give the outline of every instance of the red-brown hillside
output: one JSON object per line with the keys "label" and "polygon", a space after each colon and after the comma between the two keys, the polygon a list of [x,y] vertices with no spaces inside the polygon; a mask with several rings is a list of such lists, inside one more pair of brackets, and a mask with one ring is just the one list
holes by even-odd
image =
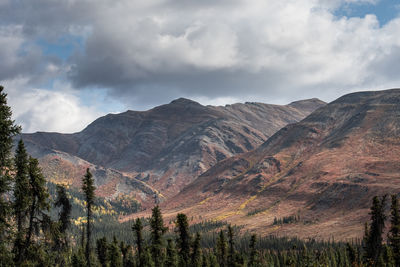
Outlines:
{"label": "red-brown hillside", "polygon": [[[262,234],[294,235],[304,237],[345,239],[362,236],[364,222],[368,220],[368,211],[372,197],[376,195],[400,193],[400,89],[382,91],[353,93],[346,95],[314,112],[301,122],[289,125],[279,131],[258,148],[252,151],[226,159],[217,164],[184,189],[176,196],[161,205],[167,218],[172,217],[178,212],[184,212],[195,218],[225,220],[235,224],[244,225],[246,229]],[[273,225],[274,218],[294,216],[300,216],[300,222],[280,225]],[[135,216],[124,218],[129,219]]]}
{"label": "red-brown hillside", "polygon": [[[96,120],[81,132],[73,134],[45,133],[24,134],[23,137],[29,153],[38,158],[43,158],[42,167],[46,170],[50,168],[54,173],[46,172],[51,180],[55,176],[76,177],[73,169],[70,160],[65,161],[66,157],[62,157],[59,164],[51,168],[48,156],[61,152],[65,154],[85,161],[102,168],[115,170],[136,182],[140,181],[160,193],[158,199],[163,199],[173,196],[202,173],[218,162],[228,157],[254,149],[260,145],[269,137],[285,125],[301,120],[312,111],[326,103],[316,99],[299,101],[285,106],[256,103],[235,104],[222,107],[204,106],[196,102],[186,99],[177,99],[168,104],[157,107],[144,112],[130,111],[119,114],[110,114]],[[116,179],[111,175],[104,188],[104,192],[100,189],[99,194],[107,196],[113,195],[118,192],[130,191],[132,187],[124,188],[123,184],[110,181]],[[154,197],[147,197],[145,191],[142,200],[150,205],[154,204]],[[70,165],[71,174],[65,174],[65,167]],[[74,166],[81,170],[80,166]]]}

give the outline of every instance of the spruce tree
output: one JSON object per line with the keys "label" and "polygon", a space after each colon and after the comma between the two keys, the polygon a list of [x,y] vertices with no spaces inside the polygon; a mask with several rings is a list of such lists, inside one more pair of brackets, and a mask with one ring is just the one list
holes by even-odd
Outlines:
{"label": "spruce tree", "polygon": [[392,267],[399,266],[397,265],[396,265],[394,257],[393,252],[390,246],[386,245],[383,247],[382,258],[382,262],[383,260],[384,264],[380,266]]}
{"label": "spruce tree", "polygon": [[209,266],[214,267],[222,267],[219,264],[218,260],[214,253],[210,253],[209,256]]}
{"label": "spruce tree", "polygon": [[10,170],[12,169],[11,152],[13,144],[13,137],[20,133],[20,127],[15,125],[15,123],[11,118],[12,114],[11,109],[7,104],[7,95],[4,91],[3,86],[0,86],[0,262],[5,265],[11,264],[11,254],[8,248],[7,244],[9,240],[9,223],[11,212],[11,205],[7,199],[5,194],[10,190],[11,175]]}
{"label": "spruce tree", "polygon": [[167,241],[166,256],[166,260],[164,266],[167,267],[176,267],[177,265],[177,255],[175,247],[171,238],[170,237]]}
{"label": "spruce tree", "polygon": [[400,266],[400,220],[399,207],[398,200],[396,195],[392,195],[391,200],[391,224],[388,236],[388,242],[392,250],[394,259],[396,263],[396,266]]}
{"label": "spruce tree", "polygon": [[135,239],[136,237],[137,255],[137,263],[139,267],[144,267],[144,242],[143,238],[142,233],[143,228],[142,223],[140,218],[137,218],[134,225],[132,227],[133,232],[134,230]]}
{"label": "spruce tree", "polygon": [[154,264],[157,266],[162,266],[163,261],[164,257],[163,250],[163,236],[167,229],[164,225],[162,215],[158,205],[152,209],[152,216],[150,220],[151,236],[151,252]]}
{"label": "spruce tree", "polygon": [[162,265],[156,265],[153,260],[151,250],[151,248],[148,248],[144,250],[143,257],[143,267],[157,267]]}
{"label": "spruce tree", "polygon": [[202,259],[200,243],[201,237],[199,233],[197,231],[193,244],[191,258],[191,265],[189,266],[197,267],[201,267],[202,263]]}
{"label": "spruce tree", "polygon": [[23,256],[25,246],[24,239],[26,231],[26,227],[28,216],[27,212],[29,205],[30,201],[29,194],[26,193],[30,191],[29,180],[29,164],[28,155],[25,148],[22,138],[18,144],[14,159],[16,172],[15,177],[15,182],[13,194],[14,196],[13,210],[17,228],[13,252],[14,250],[14,260],[17,265],[21,263]]}
{"label": "spruce tree", "polygon": [[210,267],[209,258],[205,253],[202,253],[202,267]]}
{"label": "spruce tree", "polygon": [[35,228],[41,223],[41,219],[45,211],[48,211],[50,206],[48,201],[49,195],[45,186],[46,181],[43,175],[42,175],[38,160],[34,158],[30,157],[29,160],[29,173],[30,195],[29,222],[28,230],[27,232],[25,244],[27,249],[31,244],[31,243]]}
{"label": "spruce tree", "polygon": [[131,249],[131,247],[130,245],[126,245],[124,241],[121,241],[119,245],[122,256],[122,262],[124,267],[130,266],[128,265],[129,257],[129,253]]}
{"label": "spruce tree", "polygon": [[87,267],[84,254],[82,248],[79,248],[73,255],[71,261],[72,267]]}
{"label": "spruce tree", "polygon": [[57,222],[58,227],[58,231],[60,235],[60,240],[58,240],[58,247],[61,249],[66,249],[68,246],[68,238],[67,231],[70,226],[71,222],[70,216],[71,214],[72,206],[66,192],[66,188],[60,185],[57,185],[57,197],[55,203],[55,207],[60,207],[61,209],[59,213],[58,224]]}
{"label": "spruce tree", "polygon": [[219,264],[220,267],[226,267],[227,265],[227,245],[225,237],[224,232],[221,230],[217,239],[216,246],[216,252],[217,260]]}
{"label": "spruce tree", "polygon": [[375,265],[377,264],[382,251],[382,236],[384,228],[386,216],[385,217],[384,211],[386,203],[386,196],[382,196],[381,201],[376,195],[373,199],[373,203],[371,207],[370,215],[371,217],[371,224],[369,228],[367,227],[364,239],[365,259],[366,263]]}
{"label": "spruce tree", "polygon": [[105,237],[98,239],[96,242],[96,249],[97,257],[102,267],[107,267],[108,257],[108,245],[106,237]]}
{"label": "spruce tree", "polygon": [[119,244],[115,236],[113,237],[113,241],[111,244],[109,248],[109,257],[110,267],[122,267],[123,262],[122,261],[122,257],[120,249]]}
{"label": "spruce tree", "polygon": [[187,217],[185,214],[179,213],[178,215],[177,213],[176,226],[176,232],[178,233],[177,240],[176,240],[178,249],[179,261],[179,266],[184,267],[188,266],[189,262],[190,252],[190,241],[189,226],[188,222]]}
{"label": "spruce tree", "polygon": [[91,251],[91,233],[92,211],[92,207],[94,203],[95,197],[95,191],[94,180],[92,175],[89,169],[88,168],[85,175],[83,178],[82,190],[83,190],[85,196],[87,213],[86,232],[86,247],[85,254],[87,265],[89,267],[91,267],[91,261],[90,257]]}
{"label": "spruce tree", "polygon": [[346,250],[348,254],[349,261],[351,266],[357,266],[357,256],[356,251],[353,246],[349,243],[347,243],[346,246]]}
{"label": "spruce tree", "polygon": [[249,249],[250,247],[250,253],[249,262],[248,266],[250,267],[254,267],[258,266],[257,261],[258,256],[256,248],[256,236],[254,233],[251,237],[250,242]]}
{"label": "spruce tree", "polygon": [[234,246],[234,234],[233,229],[230,224],[229,226],[228,224],[228,241],[229,245],[228,262],[228,266],[234,266],[235,253]]}

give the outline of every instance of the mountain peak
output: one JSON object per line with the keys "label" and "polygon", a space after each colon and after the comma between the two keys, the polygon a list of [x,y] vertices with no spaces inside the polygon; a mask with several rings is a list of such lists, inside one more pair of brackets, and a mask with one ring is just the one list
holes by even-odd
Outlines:
{"label": "mountain peak", "polygon": [[312,98],[310,99],[306,99],[292,102],[289,104],[287,105],[289,106],[300,109],[306,110],[310,112],[311,112],[317,109],[322,106],[325,106],[327,103],[317,98]]}
{"label": "mountain peak", "polygon": [[179,98],[177,99],[176,99],[170,102],[170,104],[181,105],[202,105],[200,104],[199,103],[189,99],[185,98]]}

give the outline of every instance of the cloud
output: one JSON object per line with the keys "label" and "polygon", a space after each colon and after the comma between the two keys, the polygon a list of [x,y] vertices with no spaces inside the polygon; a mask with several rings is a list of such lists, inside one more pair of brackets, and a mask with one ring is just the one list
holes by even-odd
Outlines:
{"label": "cloud", "polygon": [[[178,6],[179,1],[151,1],[146,5],[137,7],[135,3],[130,5],[126,2],[106,12],[103,20],[93,24],[92,33],[88,38],[84,52],[74,61],[70,77],[76,87],[94,86],[110,88],[111,95],[130,101],[135,98],[139,102],[152,100],[158,102],[167,97],[174,98],[182,95],[190,97],[223,97],[227,95],[240,99],[255,98],[264,100],[280,98],[284,93],[296,98],[315,95],[330,100],[341,93],[340,88],[344,91],[365,86],[377,77],[370,71],[376,69],[375,61],[383,50],[390,50],[399,45],[392,37],[399,34],[399,28],[380,28],[377,18],[372,15],[361,18],[336,18],[329,10],[335,6],[351,2],[376,4],[376,1],[334,1],[336,5],[322,1],[253,1],[219,1],[213,2],[185,1],[185,5]],[[393,68],[400,63],[390,62]],[[392,40],[384,43],[383,38]]]}
{"label": "cloud", "polygon": [[[368,15],[362,18],[339,17],[334,15],[337,8],[352,4],[378,4],[379,0],[213,0],[198,1],[192,0],[120,0],[116,1],[98,0],[64,0],[12,1],[0,0],[0,43],[6,47],[0,54],[0,80],[25,80],[27,88],[24,92],[38,101],[47,97],[57,103],[56,99],[67,98],[65,105],[78,106],[82,94],[106,89],[110,98],[117,99],[132,109],[145,109],[181,96],[200,100],[203,104],[218,103],[222,101],[258,101],[286,103],[300,98],[319,97],[328,101],[350,91],[369,89],[384,89],[388,86],[397,86],[400,81],[394,70],[399,69],[400,34],[399,17],[382,26],[375,15]],[[55,44],[64,38],[82,41],[82,46],[74,49],[64,60],[61,55],[47,55],[37,41]],[[62,127],[49,119],[39,124],[40,118],[35,118],[35,127],[27,125],[27,129],[57,129]],[[54,87],[52,91],[37,89],[44,88],[45,81],[54,79],[64,80],[71,90],[65,90],[62,86]],[[28,121],[27,109],[24,121]],[[87,111],[73,108],[78,112]]]}
{"label": "cloud", "polygon": [[50,91],[42,89],[34,89],[26,90],[27,80],[21,79],[16,80],[4,82],[6,91],[8,94],[8,104],[12,107],[13,117],[16,121],[16,123],[22,126],[24,132],[33,132],[41,130],[69,133],[80,131],[96,118],[103,114],[96,108],[83,105],[77,93],[66,84],[58,82],[55,85],[56,91]]}

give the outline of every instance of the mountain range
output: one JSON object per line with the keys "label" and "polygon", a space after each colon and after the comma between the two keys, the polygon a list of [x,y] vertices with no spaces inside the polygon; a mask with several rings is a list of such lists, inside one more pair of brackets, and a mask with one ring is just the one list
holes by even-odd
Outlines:
{"label": "mountain range", "polygon": [[167,217],[180,212],[184,212],[191,215],[201,214],[201,220],[210,219],[225,220],[264,235],[268,234],[328,239],[332,237],[341,240],[361,237],[363,233],[363,223],[369,220],[368,212],[374,195],[399,194],[400,190],[400,89],[383,91],[371,92],[360,92],[346,95],[316,110],[300,122],[285,126],[256,149],[221,161],[204,173],[177,195],[162,204]]}
{"label": "mountain range", "polygon": [[149,215],[150,207],[159,202],[166,220],[172,222],[177,213],[186,213],[192,221],[219,220],[242,226],[244,231],[254,231],[263,235],[271,234],[309,238],[343,240],[362,237],[363,223],[368,220],[369,207],[373,196],[387,194],[400,194],[400,89],[380,91],[360,92],[345,95],[328,104],[316,99],[303,100],[283,106],[258,103],[249,103],[220,106],[204,106],[187,99],[179,99],[144,112],[130,111],[119,114],[110,114],[95,121],[81,132],[73,134],[45,133],[26,134],[22,135],[30,153],[39,158],[46,176],[53,181],[61,181],[78,187],[85,168],[89,167],[94,171],[99,195],[110,198],[123,194],[132,196],[142,204],[143,211],[120,218],[122,222],[136,218]]}
{"label": "mountain range", "polygon": [[129,111],[118,114],[109,114],[96,120],[80,132],[72,134],[38,132],[21,136],[26,144],[28,152],[39,159],[45,176],[51,181],[69,184],[79,188],[81,179],[87,167],[91,169],[96,180],[97,194],[104,197],[113,198],[127,194],[139,201],[145,209],[174,196],[212,166],[229,157],[255,149],[281,128],[290,123],[297,122],[325,103],[317,99],[312,99],[294,102],[288,105],[272,105],[260,103],[249,103],[220,106],[204,106],[189,99],[179,98],[168,104],[156,107],[147,111]]}

